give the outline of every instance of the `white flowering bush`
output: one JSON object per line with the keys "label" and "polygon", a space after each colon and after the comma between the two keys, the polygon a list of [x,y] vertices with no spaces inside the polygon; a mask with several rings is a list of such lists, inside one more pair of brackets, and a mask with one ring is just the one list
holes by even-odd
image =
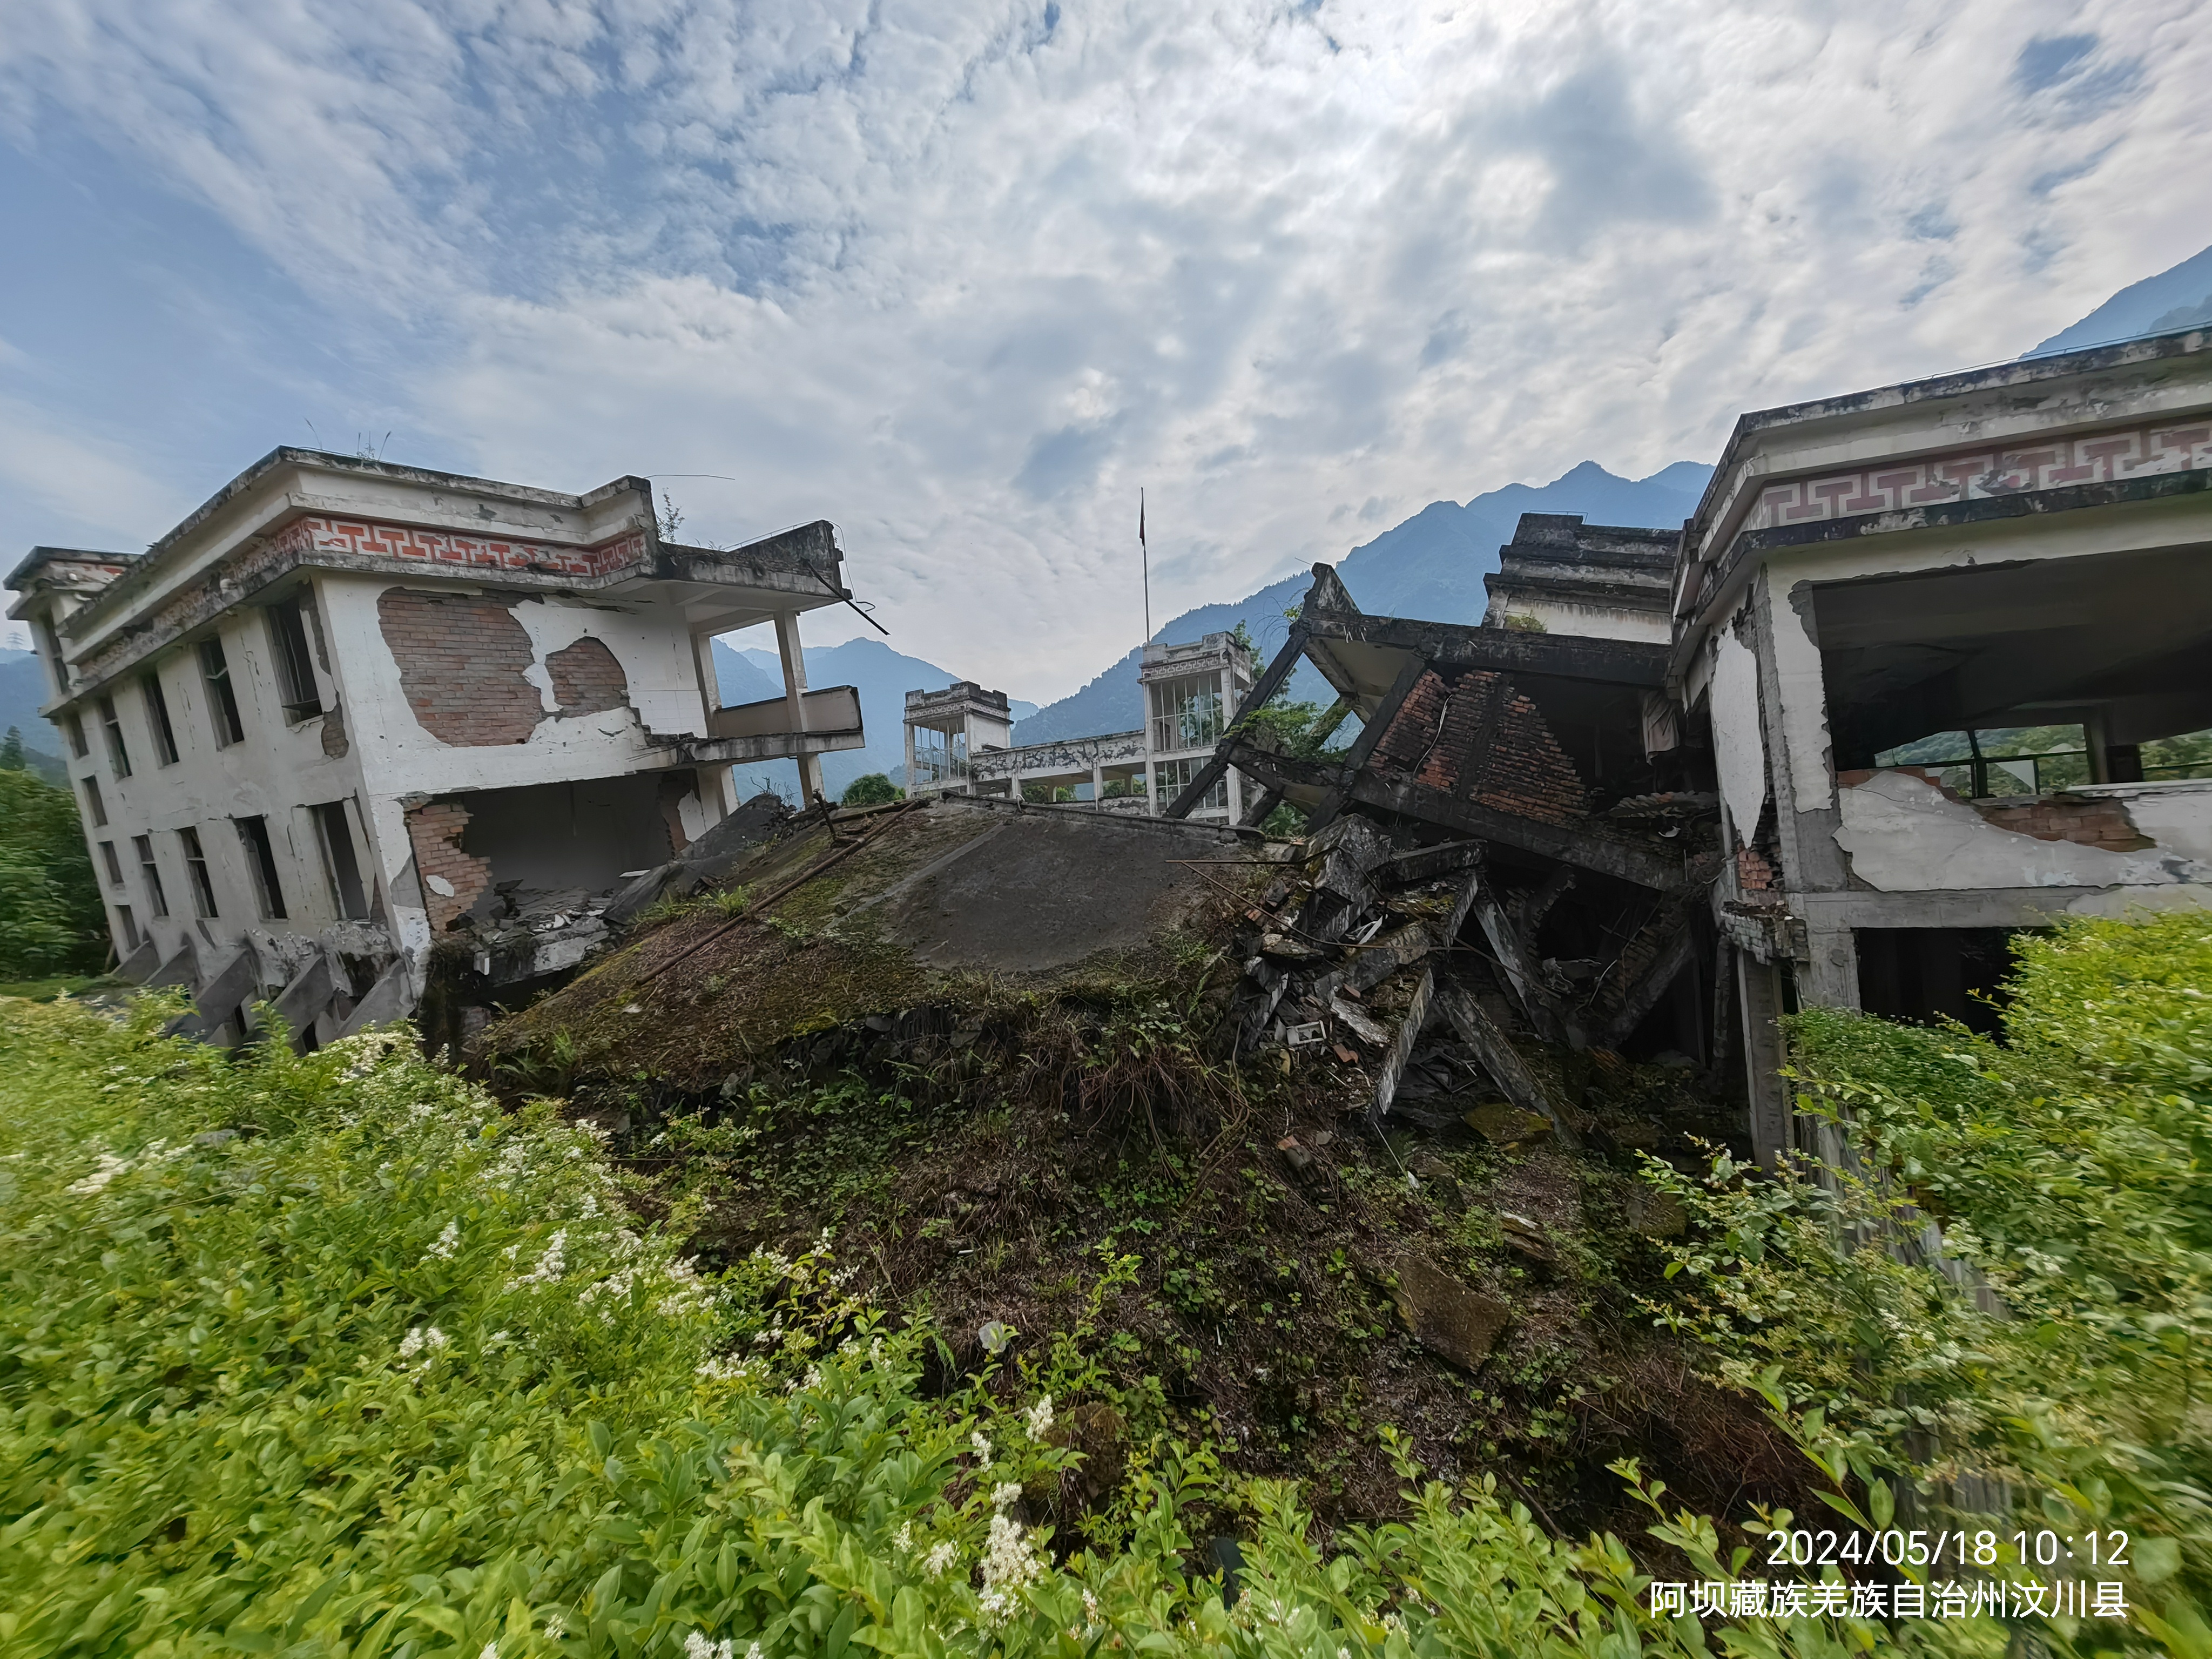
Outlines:
{"label": "white flowering bush", "polygon": [[[1410,1515],[1323,1555],[1289,1486],[1226,1486],[1206,1452],[1134,1448],[1118,1548],[1071,1555],[1025,1503],[1075,1455],[1049,1439],[1072,1395],[1024,1386],[929,1401],[919,1390],[924,1328],[888,1329],[826,1236],[794,1258],[763,1252],[715,1276],[631,1216],[594,1137],[542,1106],[515,1115],[417,1056],[404,1032],[356,1038],[301,1060],[279,1048],[234,1056],[156,1036],[167,1006],[150,998],[123,1024],[68,1005],[0,1004],[0,1654],[186,1658],[244,1652],[370,1659],[739,1659],[1231,1654],[1285,1659],[1708,1653],[1830,1655],[1893,1648],[1881,1626],[1840,1618],[1754,1620],[1711,1631],[1645,1610],[1647,1579],[1620,1540],[1559,1541],[1480,1485],[1455,1492],[1407,1474]],[[1242,1506],[1250,1534],[1241,1583],[1225,1597],[1189,1519]],[[1707,1522],[1677,1515],[1658,1529],[1702,1577],[1733,1576]],[[1943,1628],[1944,1651],[1998,1654],[2008,1633],[1982,1620]]]}

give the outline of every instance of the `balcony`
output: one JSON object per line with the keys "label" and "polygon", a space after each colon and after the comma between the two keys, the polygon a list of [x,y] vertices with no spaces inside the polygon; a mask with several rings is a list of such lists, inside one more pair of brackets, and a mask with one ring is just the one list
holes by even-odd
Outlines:
{"label": "balcony", "polygon": [[866,744],[858,689],[847,685],[810,690],[801,696],[804,731],[793,731],[787,698],[779,697],[714,710],[708,718],[708,735],[704,738],[684,738],[678,744],[685,761],[695,763],[747,763],[859,749]]}

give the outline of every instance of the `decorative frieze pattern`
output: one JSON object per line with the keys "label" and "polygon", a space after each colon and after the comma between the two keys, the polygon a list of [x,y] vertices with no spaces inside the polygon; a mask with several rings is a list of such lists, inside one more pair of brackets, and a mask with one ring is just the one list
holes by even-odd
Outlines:
{"label": "decorative frieze pattern", "polygon": [[2108,430],[2007,447],[1965,450],[1904,463],[1885,463],[1855,471],[1794,479],[1763,489],[1745,529],[1757,531],[1817,521],[2148,476],[2212,468],[2212,422],[2200,420],[2184,425],[2146,425],[2129,429]]}

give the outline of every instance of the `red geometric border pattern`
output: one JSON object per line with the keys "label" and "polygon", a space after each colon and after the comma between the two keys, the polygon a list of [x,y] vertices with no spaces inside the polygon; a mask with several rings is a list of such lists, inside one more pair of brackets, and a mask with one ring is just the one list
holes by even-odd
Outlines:
{"label": "red geometric border pattern", "polygon": [[2185,427],[2149,426],[2051,440],[2015,448],[1968,450],[1903,464],[1886,464],[1856,471],[1793,480],[1764,489],[1744,528],[1757,531],[1795,524],[1973,499],[1993,498],[2071,484],[2212,468],[2212,423],[2201,422]]}
{"label": "red geometric border pattern", "polygon": [[[289,561],[356,557],[403,560],[456,574],[466,570],[500,570],[520,575],[597,578],[644,562],[647,548],[645,533],[636,529],[585,550],[509,538],[477,538],[349,520],[307,516],[272,537],[250,544],[222,562],[221,574],[228,581],[243,583]],[[144,630],[118,636],[79,667],[88,681],[103,681],[119,668],[154,653],[179,634],[231,606],[232,601],[198,582],[161,605]]]}
{"label": "red geometric border pattern", "polygon": [[593,578],[642,561],[647,551],[644,532],[634,530],[594,546],[581,548],[505,538],[487,538],[340,518],[311,516],[297,520],[276,539],[282,550],[410,561],[441,568],[498,570]]}

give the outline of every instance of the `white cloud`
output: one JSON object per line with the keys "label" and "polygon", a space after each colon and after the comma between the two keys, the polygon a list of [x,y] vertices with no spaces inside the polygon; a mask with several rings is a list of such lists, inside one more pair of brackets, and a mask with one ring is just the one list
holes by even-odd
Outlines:
{"label": "white cloud", "polygon": [[0,49],[0,109],[27,143],[53,123],[92,124],[139,167],[204,202],[344,317],[389,319],[416,418],[494,474],[574,487],[630,471],[732,473],[741,483],[673,483],[696,528],[729,538],[828,515],[901,647],[1032,697],[1067,690],[1136,637],[1135,491],[1151,490],[1158,617],[1326,556],[1431,499],[1554,474],[1588,456],[1632,474],[1713,452],[1739,410],[2014,355],[2129,283],[2194,252],[2212,216],[2212,175],[2185,167],[2212,121],[2212,33],[2191,0],[1712,6],[1687,0],[1464,6],[914,0],[347,6],[306,0],[31,0]]}

